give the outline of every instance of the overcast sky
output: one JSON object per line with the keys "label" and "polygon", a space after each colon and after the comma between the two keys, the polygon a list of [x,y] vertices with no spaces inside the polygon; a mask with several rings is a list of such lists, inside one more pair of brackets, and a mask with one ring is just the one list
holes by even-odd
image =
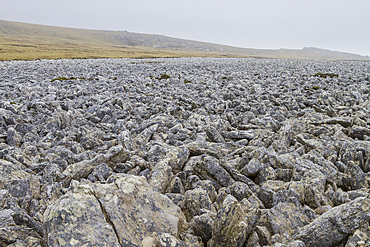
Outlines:
{"label": "overcast sky", "polygon": [[101,0],[0,0],[0,19],[7,20],[49,25],[107,30],[126,30],[132,32],[159,34],[180,38],[251,48],[293,48],[314,47],[360,54],[370,56],[370,0],[223,0]]}

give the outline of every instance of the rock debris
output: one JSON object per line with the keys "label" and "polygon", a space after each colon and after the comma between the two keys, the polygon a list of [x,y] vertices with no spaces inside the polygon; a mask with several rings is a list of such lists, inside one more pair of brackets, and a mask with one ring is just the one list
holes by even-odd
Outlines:
{"label": "rock debris", "polygon": [[0,246],[257,246],[347,246],[370,246],[370,197],[369,193],[370,169],[370,63],[357,61],[318,61],[223,58],[172,58],[168,59],[99,59],[16,61],[0,62]]}

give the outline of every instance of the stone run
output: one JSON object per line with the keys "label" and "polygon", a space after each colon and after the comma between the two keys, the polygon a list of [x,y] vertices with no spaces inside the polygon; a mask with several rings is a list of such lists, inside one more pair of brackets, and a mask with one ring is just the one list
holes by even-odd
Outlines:
{"label": "stone run", "polygon": [[369,246],[370,218],[370,63],[357,61],[323,61],[222,58],[173,58],[169,59],[101,59],[14,61],[0,62],[0,246],[245,246],[249,247],[262,246],[286,247],[291,246]]}

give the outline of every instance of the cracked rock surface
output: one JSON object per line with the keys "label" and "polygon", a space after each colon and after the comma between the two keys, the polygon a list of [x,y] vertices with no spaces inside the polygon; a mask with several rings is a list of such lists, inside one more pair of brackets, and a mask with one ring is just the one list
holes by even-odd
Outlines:
{"label": "cracked rock surface", "polygon": [[105,59],[18,61],[0,62],[0,246],[282,246],[370,246],[370,66],[368,62],[346,61],[321,61],[213,58],[172,58],[168,59]]}

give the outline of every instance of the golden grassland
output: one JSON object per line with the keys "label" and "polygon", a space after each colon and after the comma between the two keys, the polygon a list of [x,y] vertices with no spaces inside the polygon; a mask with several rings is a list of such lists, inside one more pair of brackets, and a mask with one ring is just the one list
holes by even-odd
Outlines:
{"label": "golden grassland", "polygon": [[0,36],[0,60],[23,60],[46,59],[55,59],[64,58],[68,59],[81,58],[143,58],[166,57],[246,57],[235,53],[208,52],[179,50],[160,49],[156,49],[148,47],[135,46],[129,47],[123,47],[110,44],[106,44],[94,41],[91,42],[78,40],[66,41],[62,39],[58,40],[51,40],[47,38],[34,38],[29,35],[20,35],[16,38],[2,37]]}
{"label": "golden grassland", "polygon": [[[136,34],[130,33],[130,37],[131,44],[127,44],[122,40],[116,40],[123,36],[127,36],[127,32],[90,30],[47,26],[5,21],[0,21],[0,60],[19,60],[73,58],[142,58],[165,57],[191,57],[195,56],[220,57],[228,57],[243,56],[235,52],[205,52],[192,49],[176,49],[166,48],[166,46],[172,46],[171,42],[176,42],[176,39],[170,38],[166,38],[165,49],[160,49],[151,47],[157,42],[154,39],[156,35]],[[142,46],[131,41],[137,39],[144,40],[151,46]],[[194,42],[200,44],[202,42]]]}
{"label": "golden grassland", "polygon": [[369,60],[370,58],[353,54],[315,49],[290,50],[286,49],[274,50],[240,48],[195,41],[172,38],[159,35],[142,34],[117,31],[107,31],[69,28],[40,25],[6,21],[0,20],[0,60],[22,60],[72,58],[143,58],[166,57],[232,57],[265,58],[302,59],[327,60]]}
{"label": "golden grassland", "polygon": [[139,47],[129,48],[120,48],[100,46],[81,46],[66,44],[36,44],[32,43],[20,44],[16,42],[12,43],[8,42],[0,42],[0,60],[23,60],[46,59],[58,59],[63,58],[67,59],[84,58],[144,58],[167,57],[230,57],[234,55],[204,53],[198,52],[175,51],[157,50]]}

